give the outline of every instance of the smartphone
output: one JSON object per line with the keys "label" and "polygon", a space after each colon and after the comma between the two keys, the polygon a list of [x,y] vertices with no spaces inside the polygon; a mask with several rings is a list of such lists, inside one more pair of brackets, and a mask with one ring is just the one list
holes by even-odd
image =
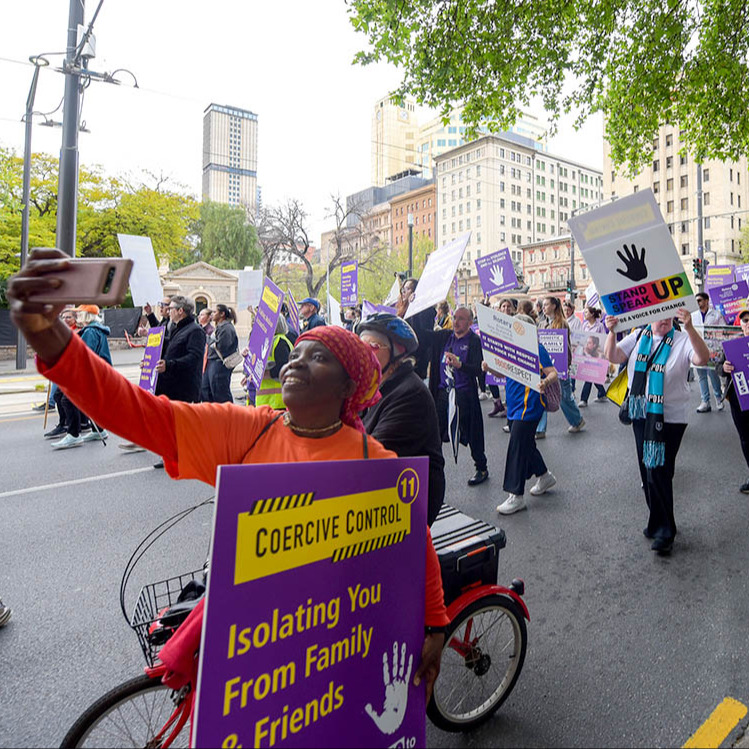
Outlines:
{"label": "smartphone", "polygon": [[53,275],[62,281],[60,287],[35,294],[29,295],[29,300],[34,302],[56,304],[94,304],[101,307],[120,305],[127,294],[129,279],[133,264],[132,259],[116,258],[72,258],[70,268],[63,271],[53,271]]}

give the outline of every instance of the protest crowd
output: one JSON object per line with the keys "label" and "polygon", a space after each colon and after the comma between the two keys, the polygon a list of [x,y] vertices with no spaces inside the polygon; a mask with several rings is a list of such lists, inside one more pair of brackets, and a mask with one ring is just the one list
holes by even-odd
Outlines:
{"label": "protest crowd", "polygon": [[[495,473],[502,476],[503,494],[495,510],[505,517],[530,507],[525,493],[537,499],[558,485],[538,446],[558,409],[567,421],[571,456],[576,436],[587,427],[581,409],[604,407],[632,428],[635,443],[630,460],[637,463],[647,520],[643,533],[657,554],[671,553],[677,533],[673,485],[677,456],[688,422],[690,379],[698,379],[701,416],[712,410],[710,390],[719,411],[727,399],[743,452],[749,467],[749,420],[731,376],[740,365],[730,355],[709,350],[703,328],[727,324],[706,293],[697,294],[697,311],[682,309],[646,324],[622,327],[620,315],[603,313],[600,299],[584,299],[581,308],[569,297],[516,298],[511,292],[487,294],[478,306],[453,305],[445,298],[418,310],[419,278],[405,278],[392,305],[344,305],[337,320],[325,315],[319,300],[308,296],[297,304],[287,296],[260,348],[252,334],[266,324],[261,306],[255,309],[253,331],[246,343],[237,337],[235,309],[220,303],[196,316],[192,300],[182,296],[163,297],[154,310],[146,304],[140,335],[158,337],[158,357],[145,366],[150,381],[138,388],[114,370],[100,309],[93,304],[59,309],[33,303],[27,295],[46,281],[36,270],[65,272],[57,251],[40,251],[9,286],[13,320],[38,354],[38,368],[53,383],[48,406],[56,410],[60,422],[44,435],[57,450],[105,441],[111,431],[127,440],[119,446],[126,451],[152,450],[171,478],[195,478],[213,485],[217,465],[421,456],[429,457],[428,527],[433,524],[445,500],[445,464],[464,446],[470,451],[474,472],[465,479],[470,488],[484,483]],[[439,672],[447,618],[437,557],[427,529],[424,643],[414,682],[426,681],[428,694]],[[195,679],[202,604],[194,609],[187,622],[160,652],[175,689]],[[742,336],[749,336],[749,307],[746,302],[733,312]],[[238,367],[243,368],[241,397],[231,391],[231,376]],[[0,611],[0,627],[11,615],[4,606]],[[485,412],[480,403],[491,398],[493,407]],[[739,490],[749,495],[749,480]],[[589,407],[593,385],[597,395]]]}

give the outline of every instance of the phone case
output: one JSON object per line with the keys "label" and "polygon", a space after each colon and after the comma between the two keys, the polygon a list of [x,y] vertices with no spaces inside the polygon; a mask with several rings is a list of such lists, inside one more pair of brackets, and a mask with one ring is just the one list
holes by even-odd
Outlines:
{"label": "phone case", "polygon": [[94,304],[101,307],[121,304],[127,293],[130,274],[133,266],[133,260],[121,258],[72,258],[70,270],[54,273],[62,282],[60,288],[29,296],[30,301],[55,304]]}

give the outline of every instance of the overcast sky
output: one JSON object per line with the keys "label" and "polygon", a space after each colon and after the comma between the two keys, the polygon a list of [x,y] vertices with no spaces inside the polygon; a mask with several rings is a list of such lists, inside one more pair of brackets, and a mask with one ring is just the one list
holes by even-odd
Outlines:
{"label": "overcast sky", "polygon": [[[299,197],[308,211],[314,242],[329,225],[325,217],[331,193],[345,195],[369,186],[371,112],[375,101],[398,84],[398,71],[385,65],[364,67],[350,65],[354,54],[366,41],[351,28],[343,0],[277,0],[270,2],[247,0],[105,0],[95,26],[97,56],[90,66],[96,72],[127,68],[136,75],[140,89],[93,82],[85,94],[83,117],[91,134],[80,134],[80,163],[101,165],[108,174],[143,168],[166,173],[198,197],[201,189],[202,114],[209,102],[228,104],[255,111],[259,117],[258,179],[265,204],[277,203],[288,197]],[[22,153],[24,132],[20,122],[34,68],[6,61],[26,61],[31,54],[65,51],[68,0],[3,0],[0,47],[0,143]],[[567,119],[549,150],[598,169],[602,163],[601,117],[595,117],[578,133]],[[64,83],[61,74],[46,70],[40,77],[35,109],[45,112],[54,109],[62,96]],[[34,127],[33,150],[59,154],[61,129]],[[86,23],[90,20],[99,0],[86,0]],[[130,76],[118,74],[123,82],[130,85]]]}

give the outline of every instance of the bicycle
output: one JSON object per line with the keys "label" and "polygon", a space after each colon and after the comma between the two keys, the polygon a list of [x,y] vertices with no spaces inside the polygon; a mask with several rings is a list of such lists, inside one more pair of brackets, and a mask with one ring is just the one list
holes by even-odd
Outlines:
{"label": "bicycle", "polygon": [[[524,582],[516,578],[506,587],[497,584],[498,551],[506,544],[504,532],[444,505],[431,530],[441,564],[449,622],[443,650],[441,671],[426,713],[435,726],[448,731],[468,731],[489,719],[509,696],[519,677],[526,655],[528,610],[523,600]],[[160,649],[168,641],[200,599],[200,589],[207,580],[207,566],[142,587],[131,617],[125,609],[125,591],[131,574],[141,557],[161,535],[211,499],[174,516],[153,530],[135,550],[127,563],[120,587],[120,606],[129,625],[136,633],[147,664],[142,675],[121,684],[94,702],[75,722],[62,741],[62,749],[78,747],[188,747],[189,738],[188,722],[192,711],[194,694],[190,686],[175,691],[161,682],[167,668],[157,660]]]}

